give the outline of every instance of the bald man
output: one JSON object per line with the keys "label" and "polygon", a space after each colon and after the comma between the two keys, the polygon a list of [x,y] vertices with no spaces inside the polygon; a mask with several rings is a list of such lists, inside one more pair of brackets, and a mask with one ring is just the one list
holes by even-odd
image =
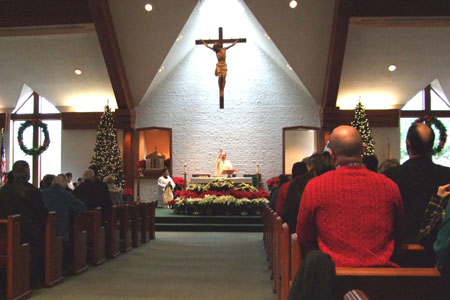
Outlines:
{"label": "bald man", "polygon": [[[409,129],[407,134],[406,143],[409,158],[406,162],[399,166],[386,170],[384,174],[390,178],[398,185],[404,204],[406,216],[406,222],[405,243],[420,243],[419,232],[421,223],[424,221],[424,216],[427,205],[432,196],[436,193],[439,186],[450,183],[450,168],[434,164],[431,158],[431,154],[434,143],[435,136],[433,130],[428,126],[419,122],[415,122]],[[435,236],[427,239],[430,243],[434,242]],[[426,246],[431,247],[431,245],[423,244]]]}
{"label": "bald man", "polygon": [[396,243],[400,241],[402,226],[404,219],[404,211],[399,190],[395,183],[383,175],[367,170],[363,164],[361,157],[364,147],[360,134],[356,129],[350,126],[339,126],[331,134],[329,143],[330,153],[336,169],[310,180],[305,189],[301,198],[296,230],[301,245],[303,250],[316,249],[330,255],[337,267],[390,266],[396,266],[390,259],[394,251]]}

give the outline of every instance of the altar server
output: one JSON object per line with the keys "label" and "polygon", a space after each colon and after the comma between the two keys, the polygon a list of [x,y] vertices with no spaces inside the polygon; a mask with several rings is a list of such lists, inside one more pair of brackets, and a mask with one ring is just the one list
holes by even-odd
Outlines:
{"label": "altar server", "polygon": [[168,202],[173,199],[173,191],[175,187],[175,184],[171,177],[169,176],[169,172],[167,168],[164,168],[162,172],[162,176],[158,178],[158,192],[157,201],[158,207],[167,207]]}

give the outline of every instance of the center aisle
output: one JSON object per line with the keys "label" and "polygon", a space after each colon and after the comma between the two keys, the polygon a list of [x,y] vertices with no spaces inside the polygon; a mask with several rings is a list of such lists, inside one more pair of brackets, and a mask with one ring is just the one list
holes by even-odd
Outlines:
{"label": "center aisle", "polygon": [[261,233],[226,233],[204,232],[157,232],[157,238],[142,246],[122,255],[98,267],[91,267],[87,273],[66,278],[64,283],[51,289],[42,289],[34,291],[32,299],[58,300],[87,299],[91,300],[104,299],[234,299],[276,299],[271,289],[272,283],[270,279],[265,256]]}

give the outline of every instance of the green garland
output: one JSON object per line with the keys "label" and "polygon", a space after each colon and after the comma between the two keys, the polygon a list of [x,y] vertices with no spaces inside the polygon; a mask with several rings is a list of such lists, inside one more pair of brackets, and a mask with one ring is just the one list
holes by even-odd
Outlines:
{"label": "green garland", "polygon": [[[33,156],[38,156],[48,149],[50,142],[48,129],[46,124],[39,120],[35,119],[31,120],[28,120],[21,124],[18,130],[18,142],[21,149],[25,154]],[[23,133],[26,128],[30,127],[31,126],[36,126],[42,129],[42,130],[44,134],[44,141],[43,145],[42,145],[37,148],[33,148],[29,149],[24,145],[23,140]]]}
{"label": "green garland", "polygon": [[430,129],[432,125],[436,126],[434,127],[439,130],[439,143],[437,147],[432,149],[432,155],[434,155],[441,152],[442,150],[445,146],[447,138],[446,128],[444,125],[441,121],[434,117],[428,116],[424,116],[414,121],[424,123],[430,127]]}

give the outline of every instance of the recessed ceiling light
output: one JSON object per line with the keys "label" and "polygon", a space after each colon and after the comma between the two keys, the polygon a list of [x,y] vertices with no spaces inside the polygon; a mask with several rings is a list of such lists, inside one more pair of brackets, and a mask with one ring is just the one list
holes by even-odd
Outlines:
{"label": "recessed ceiling light", "polygon": [[392,72],[396,70],[397,68],[397,66],[392,64],[393,65],[389,65],[388,68],[388,70]]}
{"label": "recessed ceiling light", "polygon": [[149,12],[152,11],[153,8],[151,4],[150,5],[149,3],[145,5],[145,10]]}
{"label": "recessed ceiling light", "polygon": [[83,72],[79,69],[75,69],[74,72],[76,75],[81,75],[82,73]]}
{"label": "recessed ceiling light", "polygon": [[293,0],[291,1],[290,1],[289,5],[292,9],[293,8],[297,7],[297,3],[298,5],[297,1]]}

